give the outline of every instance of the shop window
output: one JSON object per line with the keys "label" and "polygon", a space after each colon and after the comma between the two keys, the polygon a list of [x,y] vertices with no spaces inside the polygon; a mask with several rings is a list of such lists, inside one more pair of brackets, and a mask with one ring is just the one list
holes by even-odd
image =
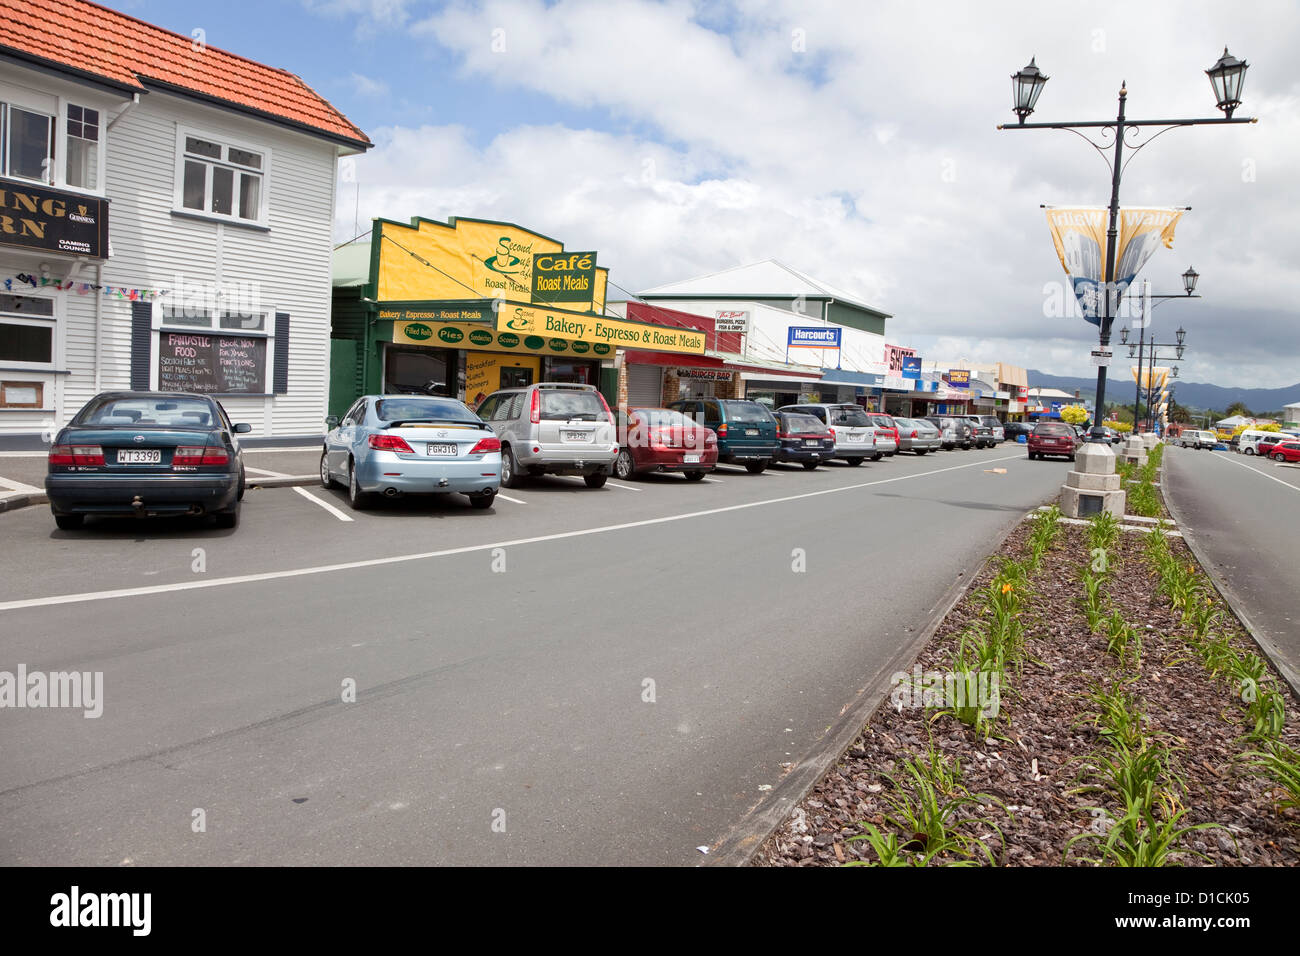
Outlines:
{"label": "shop window", "polygon": [[196,133],[181,131],[178,153],[178,204],[180,208],[233,220],[260,223],[265,220],[265,174],[269,152],[236,146]]}
{"label": "shop window", "polygon": [[48,183],[53,183],[54,120],[52,116],[6,103],[0,103],[0,171],[3,175]]}
{"label": "shop window", "polygon": [[54,301],[48,298],[12,295],[0,295],[0,361],[36,368],[51,366],[54,362],[55,338]]}
{"label": "shop window", "polygon": [[593,369],[598,367],[597,363],[587,362],[565,362],[550,360],[544,381],[556,383],[587,384],[596,384]]}
{"label": "shop window", "polygon": [[182,326],[192,328],[237,330],[248,331],[264,331],[267,323],[267,312],[249,312],[166,306],[162,310],[162,318],[164,326]]}
{"label": "shop window", "polygon": [[440,349],[408,348],[388,346],[385,352],[385,372],[384,377],[385,391],[389,393],[411,393],[455,397],[457,360],[455,353]]}

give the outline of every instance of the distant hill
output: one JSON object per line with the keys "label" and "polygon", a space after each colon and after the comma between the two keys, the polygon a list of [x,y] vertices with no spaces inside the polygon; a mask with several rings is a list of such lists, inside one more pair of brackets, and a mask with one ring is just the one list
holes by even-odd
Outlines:
{"label": "distant hill", "polygon": [[[1222,410],[1238,400],[1255,412],[1275,411],[1290,403],[1300,401],[1300,383],[1287,387],[1275,389],[1257,389],[1234,387],[1223,387],[1206,383],[1195,383],[1175,379],[1176,385],[1174,396],[1179,404],[1194,409],[1209,409]],[[1031,369],[1028,373],[1029,385],[1056,388],[1072,393],[1077,389],[1083,399],[1095,399],[1096,378],[1088,378],[1050,375]],[[1113,368],[1107,384],[1107,400],[1133,402],[1135,385],[1131,373],[1119,377]]]}

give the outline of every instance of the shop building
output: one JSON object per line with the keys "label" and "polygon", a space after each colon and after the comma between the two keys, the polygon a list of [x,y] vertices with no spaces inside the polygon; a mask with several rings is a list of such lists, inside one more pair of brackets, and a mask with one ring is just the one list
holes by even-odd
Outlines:
{"label": "shop building", "polygon": [[0,164],[0,442],[16,447],[40,445],[98,391],[113,389],[180,389],[214,394],[235,419],[253,425],[253,440],[319,434],[326,401],[333,206],[338,159],[370,148],[366,135],[297,77],[81,0],[38,4],[0,0],[0,122],[5,138]]}
{"label": "shop building", "polygon": [[628,386],[622,354],[629,351],[672,356],[674,361],[705,356],[708,332],[684,322],[651,321],[606,313],[607,268],[597,265],[598,252],[566,250],[561,242],[513,223],[461,218],[441,222],[417,217],[406,223],[376,218],[367,239],[343,245],[335,252],[330,364],[330,415],[341,415],[359,394],[406,391],[455,397],[474,407],[496,389],[545,381],[593,384],[613,405]]}

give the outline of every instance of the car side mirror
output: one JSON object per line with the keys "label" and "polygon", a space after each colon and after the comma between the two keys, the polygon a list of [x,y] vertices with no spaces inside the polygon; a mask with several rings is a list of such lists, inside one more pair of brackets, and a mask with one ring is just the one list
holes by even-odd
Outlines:
{"label": "car side mirror", "polygon": [[233,427],[233,432],[241,434],[249,433],[253,431],[251,424],[247,423],[236,423]]}
{"label": "car side mirror", "polygon": [[332,429],[337,427],[339,423],[339,418],[336,416],[330,416],[325,419],[325,424]]}

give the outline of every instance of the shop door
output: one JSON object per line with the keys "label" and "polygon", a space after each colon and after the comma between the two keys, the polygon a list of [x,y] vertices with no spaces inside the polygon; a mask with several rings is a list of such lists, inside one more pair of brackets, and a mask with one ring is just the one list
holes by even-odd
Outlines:
{"label": "shop door", "polygon": [[533,369],[524,367],[511,367],[501,366],[500,371],[500,377],[499,388],[523,387],[533,383]]}

